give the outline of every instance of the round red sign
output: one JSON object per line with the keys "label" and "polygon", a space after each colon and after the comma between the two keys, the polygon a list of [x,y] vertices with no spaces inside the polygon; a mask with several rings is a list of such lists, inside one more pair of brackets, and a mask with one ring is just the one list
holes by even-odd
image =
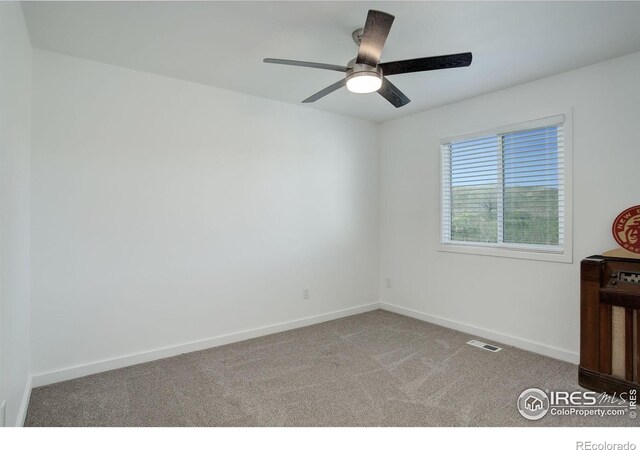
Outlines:
{"label": "round red sign", "polygon": [[640,254],[640,204],[627,209],[618,215],[613,224],[612,229],[613,237],[620,246],[627,250]]}

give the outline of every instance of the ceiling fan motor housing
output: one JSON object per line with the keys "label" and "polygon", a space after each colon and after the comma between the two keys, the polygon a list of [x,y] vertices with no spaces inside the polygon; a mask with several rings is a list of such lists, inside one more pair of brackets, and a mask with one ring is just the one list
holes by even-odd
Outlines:
{"label": "ceiling fan motor housing", "polygon": [[355,62],[355,58],[347,63],[347,68],[346,75],[347,79],[353,76],[362,76],[360,75],[375,76],[381,78],[383,75],[382,69],[377,66],[371,66],[367,64],[359,64]]}

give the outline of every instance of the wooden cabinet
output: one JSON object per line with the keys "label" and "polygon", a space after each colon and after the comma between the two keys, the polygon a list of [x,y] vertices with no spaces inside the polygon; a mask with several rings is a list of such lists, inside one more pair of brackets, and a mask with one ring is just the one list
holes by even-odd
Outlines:
{"label": "wooden cabinet", "polygon": [[639,380],[640,364],[638,353],[640,346],[639,320],[640,300],[640,260],[592,256],[581,261],[581,312],[579,384],[587,389],[613,394],[640,388]]}

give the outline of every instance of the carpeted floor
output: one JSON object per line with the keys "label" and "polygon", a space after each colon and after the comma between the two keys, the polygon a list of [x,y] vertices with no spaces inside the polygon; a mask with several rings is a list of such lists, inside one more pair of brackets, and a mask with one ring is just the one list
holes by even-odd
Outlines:
{"label": "carpeted floor", "polygon": [[547,416],[535,423],[522,418],[516,408],[517,397],[526,388],[577,390],[577,366],[510,347],[494,354],[465,344],[472,336],[388,312],[378,310],[312,326],[37,388],[32,391],[26,426],[554,426],[638,426],[640,421],[622,417],[588,418]]}

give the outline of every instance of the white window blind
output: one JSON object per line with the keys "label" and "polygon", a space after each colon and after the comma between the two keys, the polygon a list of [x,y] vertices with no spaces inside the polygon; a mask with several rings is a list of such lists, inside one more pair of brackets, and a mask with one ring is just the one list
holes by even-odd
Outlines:
{"label": "white window blind", "polygon": [[565,226],[565,199],[564,116],[557,116],[502,129],[497,132],[452,139],[442,142],[442,244],[459,244],[497,247],[550,252],[562,252],[564,246]]}

